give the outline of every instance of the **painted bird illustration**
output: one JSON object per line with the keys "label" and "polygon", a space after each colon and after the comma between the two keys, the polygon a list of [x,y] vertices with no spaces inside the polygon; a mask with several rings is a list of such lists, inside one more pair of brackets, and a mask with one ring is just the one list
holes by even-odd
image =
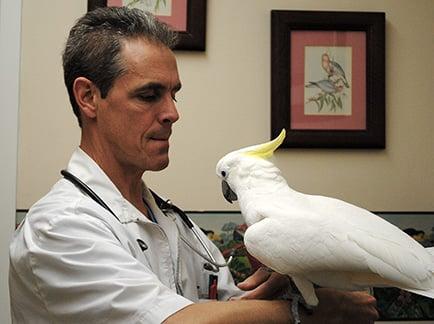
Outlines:
{"label": "painted bird illustration", "polygon": [[309,81],[307,85],[306,84],[306,88],[311,88],[316,87],[323,91],[324,93],[331,94],[336,93],[339,89],[333,82],[328,79],[323,79],[325,80],[315,81]]}
{"label": "painted bird illustration", "polygon": [[244,238],[247,251],[264,264],[279,273],[289,275],[308,304],[313,306],[318,304],[313,284],[325,287],[347,290],[360,290],[370,287],[396,287],[434,299],[434,254],[432,249],[426,249],[398,228],[366,210],[343,201],[323,196],[304,194],[290,188],[279,170],[269,159],[285,138],[285,129],[281,133],[276,139],[269,142],[237,150],[226,155],[218,162],[216,169],[217,175],[221,178],[223,194],[229,202],[238,200],[242,214],[248,226]]}
{"label": "painted bird illustration", "polygon": [[337,82],[338,80],[342,80],[345,87],[349,88],[349,84],[346,78],[345,72],[341,65],[335,61],[330,59],[329,55],[327,53],[323,53],[321,59],[321,65],[328,75],[329,79],[330,79],[334,82]]}

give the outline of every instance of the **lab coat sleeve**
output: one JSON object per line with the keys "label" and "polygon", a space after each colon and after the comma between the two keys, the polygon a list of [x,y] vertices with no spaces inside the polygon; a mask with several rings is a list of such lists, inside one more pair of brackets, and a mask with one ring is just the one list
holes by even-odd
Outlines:
{"label": "lab coat sleeve", "polygon": [[46,215],[40,219],[26,220],[19,234],[22,238],[14,242],[23,242],[11,246],[12,252],[16,257],[11,260],[15,275],[30,278],[26,282],[33,287],[28,287],[39,299],[44,301],[43,307],[49,315],[49,322],[63,323],[159,323],[172,314],[192,303],[162,284],[149,268],[138,261],[123,247],[109,227],[100,220],[85,214],[77,215]]}

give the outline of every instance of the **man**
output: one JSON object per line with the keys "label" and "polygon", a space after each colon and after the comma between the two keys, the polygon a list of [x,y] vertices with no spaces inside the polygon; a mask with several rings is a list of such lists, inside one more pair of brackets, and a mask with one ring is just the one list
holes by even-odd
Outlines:
{"label": "man", "polygon": [[[48,194],[33,206],[18,230],[11,245],[10,289],[13,321],[19,323],[160,323],[212,323],[266,323],[292,322],[290,302],[282,300],[254,300],[276,297],[287,287],[287,280],[277,274],[261,270],[240,286],[247,294],[235,286],[226,266],[214,272],[211,265],[194,250],[204,253],[204,248],[175,211],[164,211],[141,179],[145,171],[160,171],[169,164],[168,149],[172,126],[179,118],[175,105],[175,97],[181,86],[174,55],[170,49],[175,43],[175,34],[151,15],[142,11],[123,8],[105,8],[89,12],[75,24],[70,33],[63,56],[65,81],[73,109],[81,127],[81,143],[68,164],[66,178],[59,181]],[[349,319],[366,323],[376,318],[375,299],[365,294],[340,293],[319,288],[320,305],[310,316],[301,311],[302,323],[317,322],[344,323]],[[218,264],[224,263],[223,257],[205,235],[200,235]],[[216,295],[221,300],[201,303],[201,299]]]}

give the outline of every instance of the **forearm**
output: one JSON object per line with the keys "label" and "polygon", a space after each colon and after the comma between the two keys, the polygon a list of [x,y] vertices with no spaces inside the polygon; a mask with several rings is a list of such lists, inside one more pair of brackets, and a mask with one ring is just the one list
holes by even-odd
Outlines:
{"label": "forearm", "polygon": [[293,323],[292,317],[290,311],[290,303],[287,301],[274,300],[276,301],[258,300],[235,300],[237,301],[219,302],[210,302],[195,304],[188,306],[166,319],[164,323],[168,324],[175,323],[204,323],[208,324],[217,323],[234,323],[241,324],[246,323],[250,324],[269,323]]}
{"label": "forearm", "polygon": [[[255,324],[264,323],[284,323],[289,324],[294,323],[291,311],[291,301],[275,300],[235,300],[226,302],[208,302],[190,305],[169,317],[164,323],[196,323],[200,324],[204,323],[208,324],[233,323],[251,323]],[[301,323],[306,324],[326,323],[331,324],[360,324],[373,323],[378,317],[378,313],[375,306],[375,298],[363,292],[347,292],[332,290],[334,289],[321,288],[316,290],[320,301],[318,306],[314,308],[313,312],[306,313],[303,307],[299,308],[300,317]]]}

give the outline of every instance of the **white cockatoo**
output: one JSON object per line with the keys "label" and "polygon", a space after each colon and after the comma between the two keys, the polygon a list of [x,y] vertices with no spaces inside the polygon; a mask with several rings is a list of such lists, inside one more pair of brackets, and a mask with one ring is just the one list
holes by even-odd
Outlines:
{"label": "white cockatoo", "polygon": [[383,287],[394,286],[418,294],[434,298],[434,258],[432,249],[426,249],[398,228],[366,210],[343,201],[323,196],[303,194],[290,188],[278,168],[268,160],[283,141],[285,137],[285,129],[276,139],[269,142],[245,148],[229,153],[218,162],[216,169],[217,174],[222,180],[223,194],[228,201],[238,200],[241,212],[248,226],[244,239],[247,251],[265,265],[279,273],[289,275],[308,304],[314,306],[318,304],[313,284],[325,287],[348,290],[362,290],[372,286]]}

